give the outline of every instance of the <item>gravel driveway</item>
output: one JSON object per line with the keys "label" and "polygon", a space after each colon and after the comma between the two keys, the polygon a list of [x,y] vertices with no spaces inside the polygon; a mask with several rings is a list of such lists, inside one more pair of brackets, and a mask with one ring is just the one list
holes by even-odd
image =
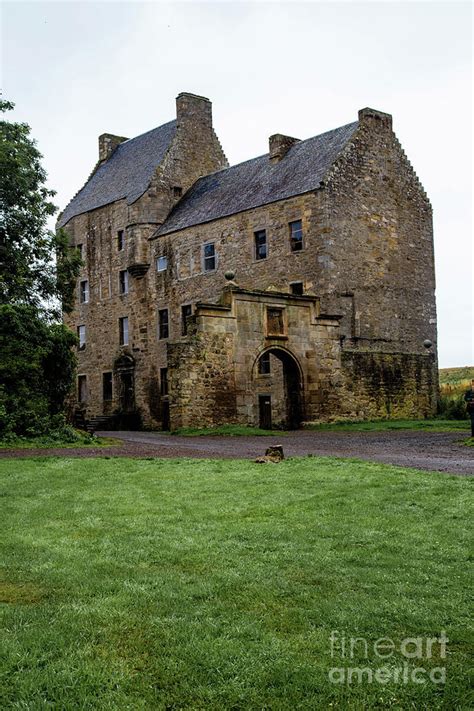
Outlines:
{"label": "gravel driveway", "polygon": [[121,439],[122,445],[98,448],[90,447],[83,448],[0,450],[0,458],[56,455],[68,457],[181,457],[204,458],[242,458],[252,459],[263,454],[268,445],[279,443],[283,445],[286,456],[304,456],[308,454],[356,458],[407,467],[465,475],[474,475],[474,448],[465,447],[460,443],[468,436],[468,432],[446,432],[438,433],[419,431],[353,432],[296,431],[285,436],[277,435],[269,437],[223,437],[219,436],[185,437],[156,432],[101,432],[96,434]]}

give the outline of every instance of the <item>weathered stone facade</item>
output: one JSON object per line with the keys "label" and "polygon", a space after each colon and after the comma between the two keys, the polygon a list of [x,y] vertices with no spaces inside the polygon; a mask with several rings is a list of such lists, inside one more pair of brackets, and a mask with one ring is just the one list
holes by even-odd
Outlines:
{"label": "weathered stone facade", "polygon": [[[269,155],[230,169],[212,127],[211,104],[205,99],[186,94],[177,97],[177,121],[131,141],[104,133],[100,140],[100,161],[91,178],[60,218],[75,245],[82,245],[84,265],[78,282],[87,282],[89,298],[81,303],[81,284],[74,311],[64,319],[74,330],[85,325],[84,346],[78,352],[84,410],[89,418],[115,412],[138,417],[146,427],[200,426],[227,422],[296,427],[300,422],[345,418],[426,416],[434,412],[437,397],[436,314],[431,206],[392,129],[390,116],[366,108],[359,113],[359,122],[304,142],[277,134],[271,137]],[[141,141],[147,143],[141,153],[157,152],[145,190],[134,178],[130,162]],[[280,333],[269,333],[269,318],[279,320]],[[258,252],[257,239],[265,231],[263,252]],[[120,319],[128,319],[128,337]]]}

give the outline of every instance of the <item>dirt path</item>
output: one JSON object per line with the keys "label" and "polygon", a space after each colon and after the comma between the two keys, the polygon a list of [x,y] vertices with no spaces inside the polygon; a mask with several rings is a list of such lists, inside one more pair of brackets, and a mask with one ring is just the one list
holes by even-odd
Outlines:
{"label": "dirt path", "polygon": [[308,454],[323,456],[350,457],[407,467],[465,475],[474,475],[474,449],[462,446],[460,442],[467,437],[467,433],[459,432],[443,433],[404,431],[347,433],[349,432],[297,431],[286,436],[264,437],[181,437],[155,432],[103,432],[97,434],[122,439],[122,444],[109,447],[4,450],[0,450],[0,458],[42,456],[88,457],[160,457],[223,458],[244,458],[252,459],[263,454],[267,446],[277,443],[283,444],[286,456],[304,456]]}

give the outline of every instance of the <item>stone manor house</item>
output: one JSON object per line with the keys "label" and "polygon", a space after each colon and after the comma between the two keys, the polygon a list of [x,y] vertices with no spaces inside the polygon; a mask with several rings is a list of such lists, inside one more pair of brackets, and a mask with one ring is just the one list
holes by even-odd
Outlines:
{"label": "stone manor house", "polygon": [[360,110],[356,121],[304,141],[280,134],[270,136],[267,154],[230,167],[213,128],[210,100],[184,92],[176,100],[176,118],[133,139],[103,133],[99,138],[99,160],[89,178],[58,219],[83,257],[75,307],[63,320],[79,335],[77,403],[87,419],[114,416],[118,425],[170,429],[230,423],[293,428],[305,421],[324,421],[340,418],[419,417],[433,414],[437,399],[436,316],[431,204],[392,129],[391,115],[367,108]]}

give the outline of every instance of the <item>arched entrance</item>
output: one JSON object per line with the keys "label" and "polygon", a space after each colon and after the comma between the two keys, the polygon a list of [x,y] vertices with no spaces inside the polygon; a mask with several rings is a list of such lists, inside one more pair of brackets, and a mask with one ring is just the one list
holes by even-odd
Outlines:
{"label": "arched entrance", "polygon": [[269,347],[259,354],[254,366],[254,381],[257,400],[258,424],[262,429],[296,429],[300,427],[303,419],[303,409],[302,378],[301,369],[297,360],[289,351],[278,347]]}

